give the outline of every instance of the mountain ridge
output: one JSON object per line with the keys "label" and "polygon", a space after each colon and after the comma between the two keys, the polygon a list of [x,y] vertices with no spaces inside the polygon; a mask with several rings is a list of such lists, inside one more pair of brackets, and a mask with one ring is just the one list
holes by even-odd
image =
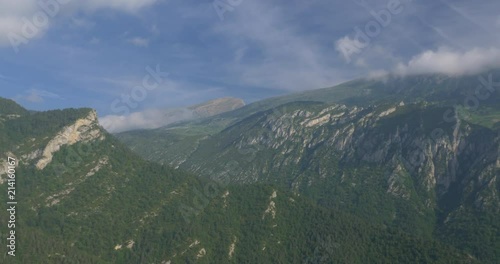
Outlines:
{"label": "mountain ridge", "polygon": [[[499,151],[500,137],[500,114],[498,89],[492,90],[481,79],[492,81],[491,75],[485,73],[476,76],[445,77],[440,75],[420,76],[381,81],[357,80],[341,85],[335,89],[325,89],[304,93],[315,95],[303,97],[298,94],[255,103],[231,112],[200,121],[175,125],[155,130],[118,134],[118,138],[147,159],[170,165],[213,180],[224,178],[229,170],[223,164],[229,161],[237,165],[231,167],[231,182],[238,185],[250,185],[258,183],[274,184],[288,190],[311,198],[320,205],[349,212],[364,219],[372,219],[382,225],[391,226],[417,236],[432,237],[456,246],[487,262],[500,258],[500,226],[493,219],[500,217]],[[183,145],[182,151],[172,150]],[[475,230],[485,230],[480,235]],[[467,104],[475,100],[477,105]]]}
{"label": "mountain ridge", "polygon": [[[314,263],[320,261],[363,263],[370,260],[384,262],[413,260],[464,263],[476,263],[476,259],[467,257],[463,252],[432,239],[415,237],[390,228],[375,225],[348,213],[324,208],[304,197],[271,185],[240,186],[199,178],[194,175],[143,160],[100,127],[94,111],[90,109],[70,109],[34,113],[4,121],[0,135],[8,140],[2,143],[0,157],[14,156],[18,158],[16,166],[16,188],[18,192],[16,257],[2,256],[2,260],[11,263],[212,263],[236,263],[247,262],[270,263]],[[68,140],[55,140],[60,143],[53,149],[51,161],[40,167],[36,166],[46,148],[60,135],[67,135]],[[0,218],[0,237],[5,240],[8,233],[6,219]],[[0,200],[6,203],[6,197],[1,195]],[[63,134],[70,129],[70,134]]]}

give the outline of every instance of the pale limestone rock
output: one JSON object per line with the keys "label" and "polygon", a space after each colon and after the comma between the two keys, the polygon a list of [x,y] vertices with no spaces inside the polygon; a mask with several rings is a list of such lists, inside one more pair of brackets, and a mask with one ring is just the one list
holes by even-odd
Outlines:
{"label": "pale limestone rock", "polygon": [[227,203],[227,197],[229,196],[229,192],[227,189],[226,191],[222,196],[224,203],[223,208],[227,208],[228,204]]}
{"label": "pale limestone rock", "polygon": [[202,248],[198,253],[196,257],[197,257],[197,259],[205,256],[206,255],[206,251],[205,248]]}
{"label": "pale limestone rock", "polygon": [[50,196],[46,198],[46,206],[49,207],[50,207],[59,203],[61,199],[71,193],[75,188],[70,188],[61,192]]}
{"label": "pale limestone rock", "polygon": [[313,119],[309,121],[305,124],[306,127],[310,127],[319,126],[329,122],[331,114],[327,114],[325,115],[315,119]]}
{"label": "pale limestone rock", "polygon": [[233,241],[229,248],[229,252],[228,254],[230,260],[234,254],[236,242],[237,242],[237,238],[235,237],[234,236]]}
{"label": "pale limestone rock", "polygon": [[108,164],[109,160],[109,158],[107,157],[103,157],[103,158],[99,160],[98,164],[93,168],[86,174],[86,177],[89,177],[95,175],[103,166]]}
{"label": "pale limestone rock", "polygon": [[382,117],[387,116],[395,112],[396,111],[396,107],[393,107],[385,111],[380,114],[379,113],[379,117]]}
{"label": "pale limestone rock", "polygon": [[41,157],[43,152],[42,151],[41,149],[38,149],[33,151],[28,154],[22,155],[21,158],[24,161],[29,161],[37,159]]}
{"label": "pale limestone rock", "polygon": [[191,248],[201,243],[200,242],[199,240],[195,240],[194,242],[189,245],[189,248]]}
{"label": "pale limestone rock", "polygon": [[263,220],[267,214],[271,214],[272,218],[275,219],[276,213],[276,205],[273,199],[277,197],[277,193],[278,192],[274,191],[273,192],[269,199],[270,199],[270,202],[267,209],[265,211],[262,217]]}
{"label": "pale limestone rock", "polygon": [[125,246],[129,249],[132,249],[135,243],[134,240],[130,240],[127,242],[127,246]]}
{"label": "pale limestone rock", "polygon": [[75,123],[64,128],[50,141],[44,149],[42,154],[42,158],[38,161],[36,165],[37,169],[42,170],[52,161],[53,155],[55,152],[59,151],[62,146],[67,145],[72,145],[78,142],[84,141],[84,142],[96,139],[101,138],[101,132],[98,126],[97,115],[96,111],[91,111],[87,117],[80,119],[78,119]]}

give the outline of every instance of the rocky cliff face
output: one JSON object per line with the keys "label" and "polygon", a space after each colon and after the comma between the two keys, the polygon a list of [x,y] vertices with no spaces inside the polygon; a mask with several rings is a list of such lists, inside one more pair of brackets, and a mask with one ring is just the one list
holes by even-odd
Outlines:
{"label": "rocky cliff face", "polygon": [[[41,158],[36,162],[36,167],[40,170],[44,169],[52,160],[53,154],[59,150],[63,146],[68,145],[72,145],[78,142],[85,142],[96,139],[100,138],[102,141],[103,137],[100,128],[98,124],[97,114],[95,111],[91,111],[85,118],[79,119],[74,123],[70,125],[65,127],[53,138],[49,142],[44,148],[41,154]],[[35,154],[30,157],[33,158],[39,155]]]}
{"label": "rocky cliff face", "polygon": [[297,193],[312,192],[315,197],[331,196],[331,199],[342,201],[332,189],[341,188],[342,192],[351,193],[367,190],[386,193],[388,201],[402,199],[412,205],[415,214],[440,210],[451,212],[466,204],[483,211],[498,211],[500,207],[498,176],[500,172],[498,166],[500,134],[493,129],[475,125],[457,117],[444,119],[444,114],[451,108],[431,106],[424,104],[409,104],[399,103],[395,105],[360,107],[342,105],[300,104],[289,104],[276,109],[252,116],[201,142],[197,148],[179,167],[215,180],[229,179],[234,183],[245,184],[258,182],[277,183],[288,187]]}
{"label": "rocky cliff face", "polygon": [[[96,111],[94,110],[89,110],[87,114],[81,118],[77,118],[70,124],[65,126],[59,131],[54,134],[48,135],[42,138],[27,138],[21,141],[16,145],[10,147],[11,151],[9,151],[0,155],[1,158],[14,157],[19,161],[26,164],[32,164],[39,170],[43,170],[47,165],[51,163],[54,154],[60,150],[63,146],[70,146],[80,142],[84,143],[96,140],[103,140],[105,136],[99,124]],[[6,168],[0,166],[0,184],[3,184],[6,174]]]}

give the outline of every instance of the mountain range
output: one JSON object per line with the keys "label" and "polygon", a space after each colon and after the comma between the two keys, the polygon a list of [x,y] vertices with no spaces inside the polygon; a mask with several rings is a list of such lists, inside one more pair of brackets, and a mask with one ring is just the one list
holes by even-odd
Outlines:
{"label": "mountain range", "polygon": [[118,138],[146,159],[170,165],[216,181],[228,176],[232,184],[249,185],[259,183],[273,184],[297,194],[305,195],[319,205],[344,211],[385,226],[390,226],[411,234],[440,240],[467,251],[480,259],[499,260],[500,177],[500,122],[499,85],[494,76],[500,76],[497,70],[473,76],[420,75],[416,76],[387,76],[382,79],[359,79],[335,87],[305,92],[261,101],[215,117],[173,125],[154,130],[128,132],[117,134]]}
{"label": "mountain range", "polygon": [[[379,79],[360,79],[333,87],[264,100],[243,106],[237,99],[228,103],[230,111],[219,111],[220,100],[198,107],[197,118],[174,123],[155,129],[109,134],[99,123],[96,112],[91,109],[70,109],[41,112],[28,111],[9,99],[0,99],[0,158],[6,161],[10,157],[16,160],[17,225],[16,256],[2,255],[1,263],[352,263],[497,263],[500,259],[500,119],[499,88],[495,81],[500,71],[493,71],[474,76],[446,76],[442,75],[390,76]],[[0,219],[1,240],[6,241],[9,234],[7,217]],[[0,166],[0,184],[6,191],[8,165]],[[2,194],[1,202],[6,204],[8,197]]]}

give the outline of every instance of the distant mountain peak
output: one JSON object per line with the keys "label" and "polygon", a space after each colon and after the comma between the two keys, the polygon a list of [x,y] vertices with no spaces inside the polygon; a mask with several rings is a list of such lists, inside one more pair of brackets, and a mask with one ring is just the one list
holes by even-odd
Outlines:
{"label": "distant mountain peak", "polygon": [[195,116],[202,117],[208,117],[227,112],[243,107],[245,103],[242,99],[229,97],[224,97],[205,102],[200,104],[189,107],[189,109],[194,111]]}

